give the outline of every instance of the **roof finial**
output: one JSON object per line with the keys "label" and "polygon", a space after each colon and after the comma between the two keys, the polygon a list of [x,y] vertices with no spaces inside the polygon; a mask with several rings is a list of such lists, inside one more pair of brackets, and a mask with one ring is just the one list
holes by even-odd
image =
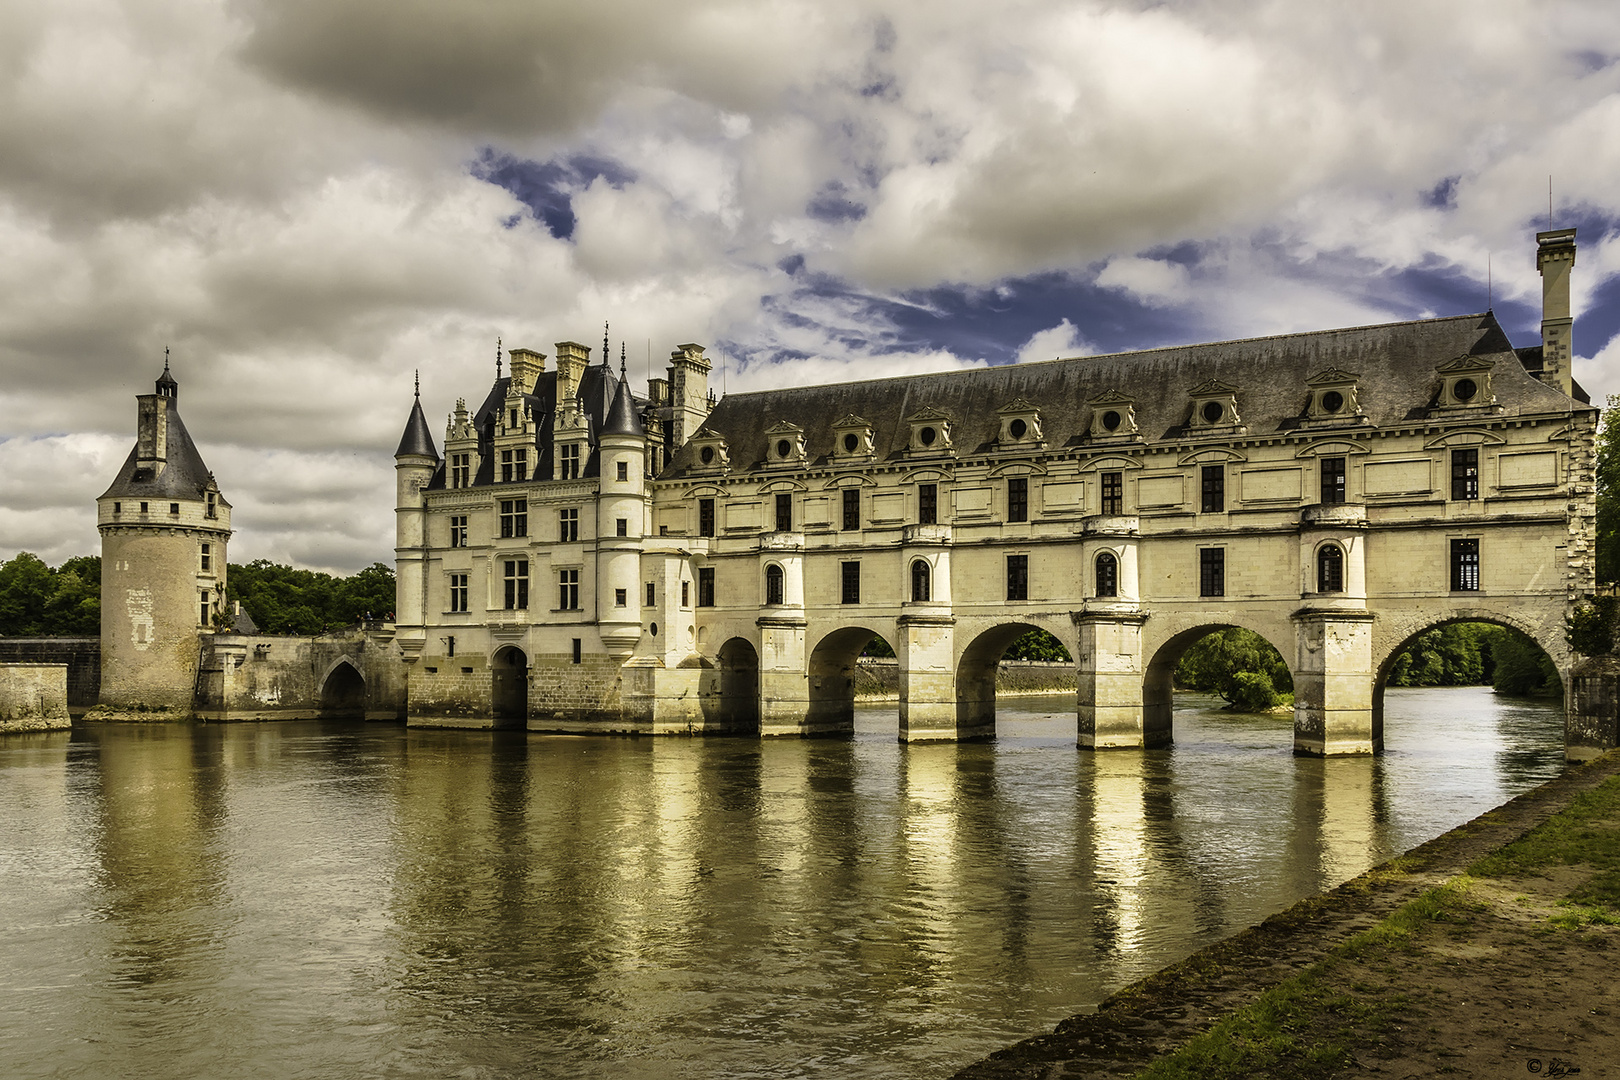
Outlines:
{"label": "roof finial", "polygon": [[604,325],[604,343],[602,356],[604,367],[610,364],[609,324],[605,320]]}
{"label": "roof finial", "polygon": [[621,340],[621,370],[620,377],[622,382],[626,376],[626,370],[627,356],[625,343]]}
{"label": "roof finial", "polygon": [[170,349],[166,344],[165,349],[165,366],[164,370],[166,374],[169,370]]}
{"label": "roof finial", "polygon": [[497,351],[496,362],[497,374],[496,376],[498,382],[501,377],[502,365],[502,338],[498,336],[497,343]]}
{"label": "roof finial", "polygon": [[415,396],[419,401],[420,395],[420,373],[418,368],[415,374]]}

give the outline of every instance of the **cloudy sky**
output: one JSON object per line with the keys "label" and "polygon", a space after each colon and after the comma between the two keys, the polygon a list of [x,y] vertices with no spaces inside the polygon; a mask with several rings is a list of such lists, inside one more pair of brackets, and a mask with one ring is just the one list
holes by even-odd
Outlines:
{"label": "cloudy sky", "polygon": [[1096,3],[1079,0],[193,0],[0,0],[0,558],[28,549],[51,561],[98,550],[92,505],[133,443],[134,394],[148,392],[170,347],[185,420],[236,510],[232,562],[263,558],[343,572],[392,558],[392,453],[408,412],[415,369],[436,435],[457,396],[480,397],[493,377],[496,338],[551,354],[557,340],[626,342],[636,379],[680,342],[705,343],[730,391],[1483,311],[1490,265],[1496,310],[1519,345],[1539,340],[1533,232],[1547,225],[1549,175],[1556,226],[1578,226],[1576,376],[1596,397],[1620,390],[1620,8],[1611,0],[1204,0]]}

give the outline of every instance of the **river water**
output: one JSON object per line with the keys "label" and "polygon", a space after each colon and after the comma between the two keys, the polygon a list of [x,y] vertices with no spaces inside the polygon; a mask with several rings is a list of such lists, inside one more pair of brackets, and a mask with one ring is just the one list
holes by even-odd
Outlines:
{"label": "river water", "polygon": [[308,722],[209,726],[110,726],[0,738],[0,1068],[5,1077],[560,1077],[942,1077],[1002,1045],[1041,1031],[1139,977],[1457,825],[1562,770],[1561,710],[1469,689],[1388,691],[1385,754],[1377,759],[1310,760],[1292,757],[1290,720],[1222,714],[1208,698],[1180,701],[1173,750],[1094,753],[1077,751],[1063,697],[1003,697],[994,744],[904,746],[894,741],[894,706],[864,708],[853,741],[575,738]]}

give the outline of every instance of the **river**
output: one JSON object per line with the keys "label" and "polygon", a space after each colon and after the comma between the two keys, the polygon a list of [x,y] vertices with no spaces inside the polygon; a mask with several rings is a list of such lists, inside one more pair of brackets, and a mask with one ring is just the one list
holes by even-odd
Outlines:
{"label": "river", "polygon": [[0,736],[0,1073],[7,1077],[524,1078],[939,1077],[1089,1006],[1123,985],[1442,832],[1557,774],[1563,767],[1561,710],[1470,688],[1387,692],[1386,753],[1377,759],[1294,759],[1289,719],[1226,715],[1205,698],[1179,699],[1173,750],[1077,751],[1063,697],[1003,697],[993,744],[901,746],[892,705],[862,709],[853,741],[630,739],[412,730],[386,725],[286,723],[198,726],[86,726],[69,733]]}

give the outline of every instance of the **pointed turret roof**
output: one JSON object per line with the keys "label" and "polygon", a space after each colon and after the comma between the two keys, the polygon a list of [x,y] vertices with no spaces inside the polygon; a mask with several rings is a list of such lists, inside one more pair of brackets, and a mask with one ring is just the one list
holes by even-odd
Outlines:
{"label": "pointed turret roof", "polygon": [[430,430],[420,403],[419,377],[415,400],[395,457],[412,456],[421,456],[437,460],[438,456]]}
{"label": "pointed turret roof", "polygon": [[644,435],[644,428],[634,401],[623,366],[621,372],[616,392],[600,432],[601,436],[616,435],[627,435],[640,436]]}

